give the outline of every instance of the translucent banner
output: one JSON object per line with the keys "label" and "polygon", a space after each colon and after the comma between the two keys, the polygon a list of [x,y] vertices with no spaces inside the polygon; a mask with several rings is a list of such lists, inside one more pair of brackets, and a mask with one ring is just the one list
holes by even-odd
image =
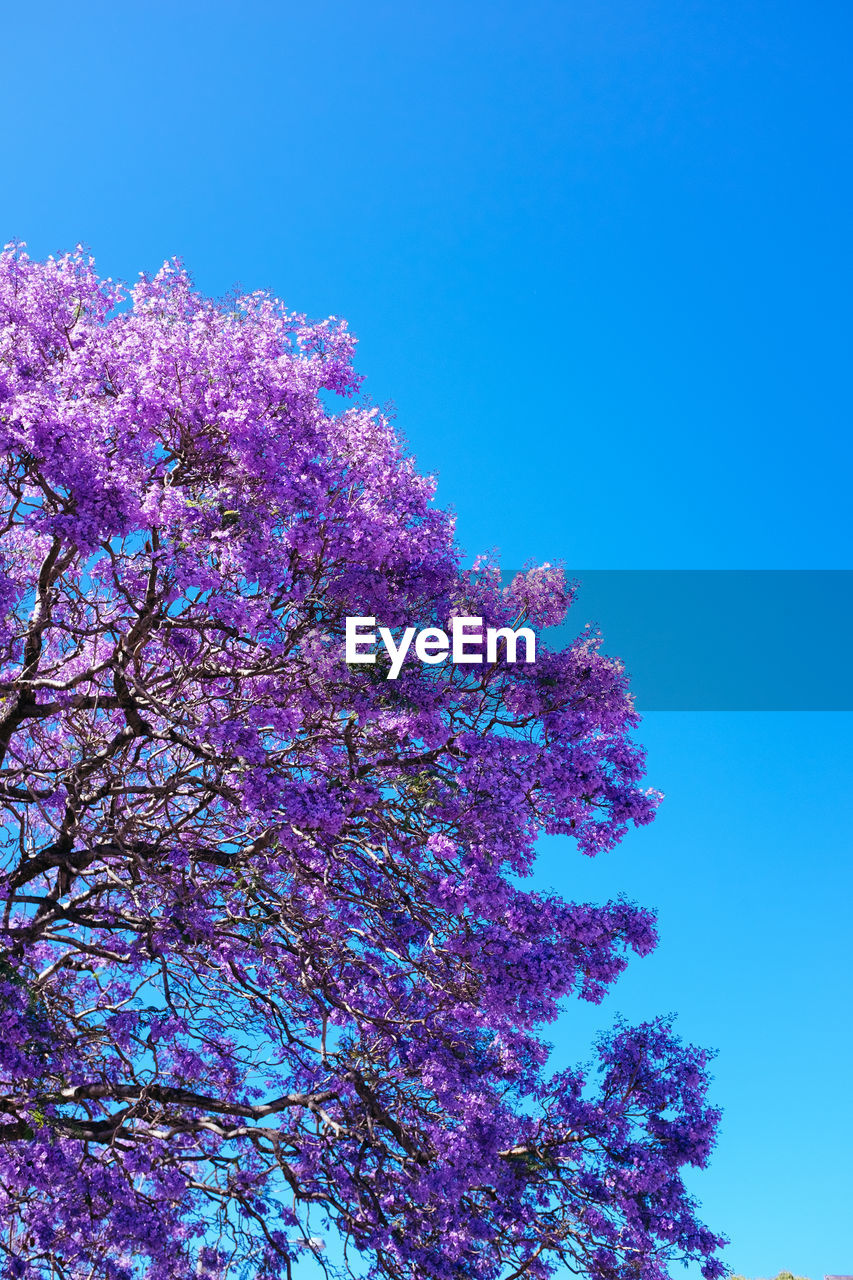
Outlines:
{"label": "translucent banner", "polygon": [[603,632],[603,652],[622,659],[630,676],[638,710],[853,711],[853,570],[647,570],[575,570],[566,575],[580,584],[565,625],[541,632],[543,640],[555,647],[567,644],[589,623]]}

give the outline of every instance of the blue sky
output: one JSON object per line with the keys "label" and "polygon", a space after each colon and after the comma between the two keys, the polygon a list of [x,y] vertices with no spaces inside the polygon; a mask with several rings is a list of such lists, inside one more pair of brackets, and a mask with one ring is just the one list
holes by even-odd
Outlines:
{"label": "blue sky", "polygon": [[[383,3],[149,3],[138,5],[44,3],[4,15],[4,135],[0,235],[25,239],[36,256],[88,242],[103,272],[127,278],[180,254],[205,292],[268,287],[310,315],[345,314],[361,341],[359,363],[379,404],[391,400],[421,468],[439,473],[441,503],[456,508],[460,540],[471,554],[497,546],[508,568],[537,557],[592,568],[850,568],[851,93],[849,71],[853,11],[842,3],[663,0]],[[657,956],[635,964],[604,1009],[575,1012],[559,1030],[558,1049],[579,1049],[603,1018],[677,1009],[689,1037],[718,1047],[716,1096],[726,1115],[714,1166],[694,1182],[710,1222],[731,1234],[730,1264],[748,1274],[853,1272],[849,1217],[853,1106],[850,1095],[850,714],[665,713],[646,718],[651,780],[669,796],[658,821],[605,860],[590,864],[556,841],[544,844],[540,877],[571,895],[601,898],[622,888],[660,910],[663,940]],[[804,662],[848,662],[804,628]]]}

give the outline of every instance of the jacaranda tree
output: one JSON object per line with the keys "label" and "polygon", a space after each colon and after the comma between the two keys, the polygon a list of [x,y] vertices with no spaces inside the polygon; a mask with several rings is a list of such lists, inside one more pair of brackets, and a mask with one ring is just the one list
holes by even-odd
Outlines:
{"label": "jacaranda tree", "polygon": [[[615,1028],[585,1070],[550,1061],[542,1030],[570,994],[598,1002],[634,952],[655,946],[653,915],[626,901],[583,905],[524,888],[539,832],[562,834],[593,855],[652,818],[658,795],[642,787],[643,759],[624,673],[589,639],[518,665],[406,662],[396,681],[382,664],[346,664],[345,618],[371,615],[392,629],[472,614],[495,626],[557,623],[571,599],[560,573],[545,565],[504,585],[489,562],[463,572],[451,524],[382,415],[358,398],[351,337],[338,319],[312,325],[260,292],[218,304],[199,296],[176,264],[124,295],[80,253],[39,264],[13,246],[0,259],[0,433],[2,440],[0,791],[3,806],[0,1091],[0,1269],[3,1277],[123,1280],[295,1276],[312,1258],[391,1280],[500,1280],[568,1273],[653,1280],[676,1258],[701,1260],[706,1277],[720,1276],[719,1239],[699,1223],[681,1172],[706,1163],[719,1116],[706,1102],[707,1054],[677,1042],[667,1021]],[[328,1232],[342,1243],[322,1255],[315,1238]]]}

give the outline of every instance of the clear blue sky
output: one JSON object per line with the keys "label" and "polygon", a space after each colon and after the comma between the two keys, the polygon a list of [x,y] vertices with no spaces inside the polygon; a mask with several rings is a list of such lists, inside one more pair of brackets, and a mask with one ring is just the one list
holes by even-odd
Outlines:
{"label": "clear blue sky", "polygon": [[[5,13],[1,236],[25,238],[36,256],[88,242],[104,272],[129,278],[180,254],[206,293],[270,287],[300,311],[345,314],[361,339],[360,364],[376,401],[391,401],[422,468],[440,473],[440,501],[457,509],[460,539],[470,553],[499,546],[505,567],[536,557],[592,568],[850,568],[851,31],[853,11],[841,2],[629,0],[252,3],[147,3],[40,4]],[[731,1234],[730,1264],[748,1274],[853,1272],[850,1217],[853,1116],[850,1088],[851,716],[654,713],[644,724],[652,780],[669,794],[659,820],[607,859],[590,865],[556,842],[544,845],[541,879],[586,898],[625,889],[661,911],[663,942],[657,956],[635,964],[603,1011],[580,1010],[560,1030],[559,1047],[580,1050],[603,1017],[676,1009],[690,1038],[719,1046],[716,1093],[726,1118],[713,1168],[694,1182],[711,1224]],[[808,634],[803,661],[850,661]]]}

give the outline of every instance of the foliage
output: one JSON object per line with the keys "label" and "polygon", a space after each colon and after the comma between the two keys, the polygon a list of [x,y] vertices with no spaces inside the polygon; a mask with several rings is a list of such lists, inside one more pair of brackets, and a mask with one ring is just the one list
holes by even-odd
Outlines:
{"label": "foliage", "polygon": [[594,855],[654,816],[625,675],[590,639],[521,667],[406,664],[398,681],[342,660],[345,616],[373,614],[392,627],[480,614],[490,625],[555,623],[571,598],[557,569],[532,569],[504,589],[493,565],[462,571],[451,524],[382,415],[358,399],[352,338],[340,320],[311,324],[260,292],[219,306],[199,296],[175,263],[124,295],[80,253],[37,264],[14,246],[0,260],[0,425],[4,458],[0,662],[0,800],[3,806],[0,1103],[1,1276],[176,1280],[197,1276],[289,1276],[330,1220],[344,1239],[353,1267],[390,1280],[543,1277],[564,1265],[606,1279],[662,1277],[671,1258],[698,1258],[717,1277],[719,1239],[699,1224],[681,1170],[706,1164],[718,1116],[706,1103],[707,1054],[679,1044],[666,1021],[616,1029],[598,1045],[598,1069],[549,1071],[541,1030],[570,992],[597,1002],[624,967],[627,950],[646,955],[655,943],[653,916],[622,899],[597,907],[523,889],[538,832],[563,834]]}
{"label": "foliage", "polygon": [[[775,1278],[775,1280],[807,1280],[807,1278],[796,1276],[789,1271],[781,1270]],[[746,1280],[746,1277],[732,1274],[729,1280]]]}

